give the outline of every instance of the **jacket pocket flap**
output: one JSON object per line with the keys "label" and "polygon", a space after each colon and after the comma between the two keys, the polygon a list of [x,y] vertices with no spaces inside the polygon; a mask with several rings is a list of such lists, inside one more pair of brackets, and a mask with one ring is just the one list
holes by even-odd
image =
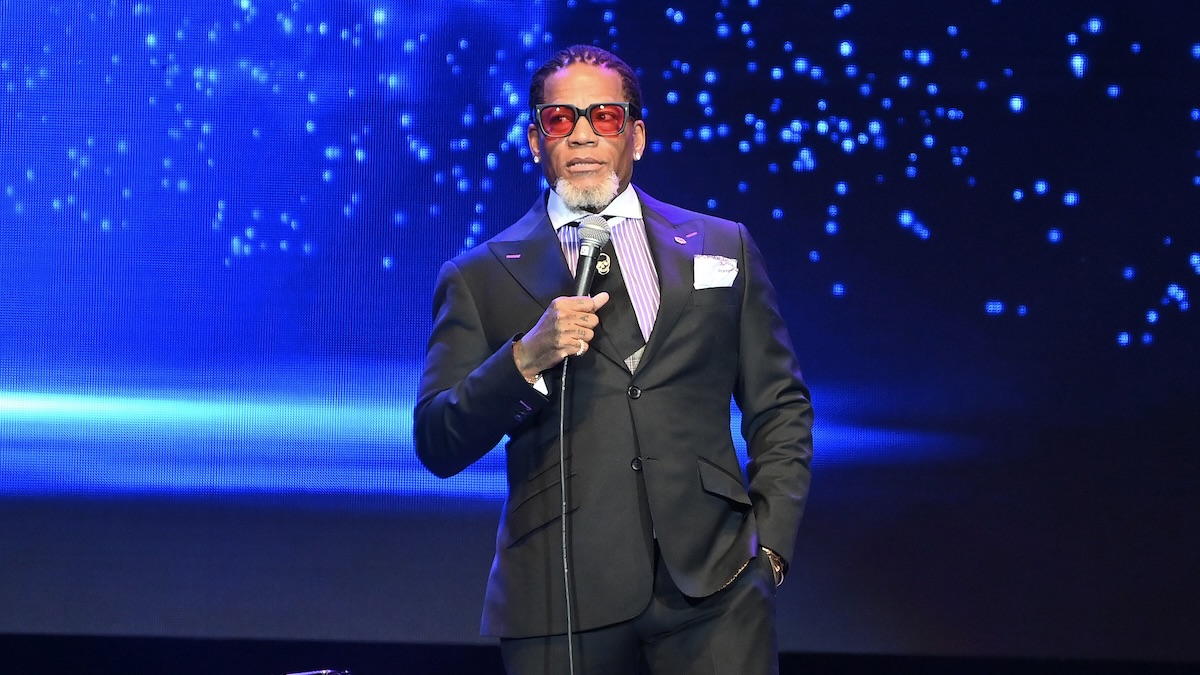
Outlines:
{"label": "jacket pocket flap", "polygon": [[[551,523],[560,520],[562,513],[562,504],[561,493],[558,487],[561,483],[557,479],[552,483],[541,486],[538,490],[519,501],[511,503],[504,520],[502,542],[505,547],[512,547],[519,544],[536,531]],[[573,493],[569,494],[568,513],[578,509],[577,501]]]}
{"label": "jacket pocket flap", "polygon": [[702,458],[697,459],[702,488],[707,492],[749,508],[752,504],[741,479],[734,476],[728,472]]}

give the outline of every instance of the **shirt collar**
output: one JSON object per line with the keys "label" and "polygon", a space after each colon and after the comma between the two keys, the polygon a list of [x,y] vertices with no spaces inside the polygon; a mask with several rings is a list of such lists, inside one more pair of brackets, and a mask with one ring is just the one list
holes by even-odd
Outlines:
{"label": "shirt collar", "polygon": [[[641,205],[636,193],[631,184],[601,211],[599,215],[616,218],[643,219]],[[547,214],[553,226],[556,231],[569,224],[574,223],[591,214],[587,212],[573,210],[565,204],[557,193],[551,189],[547,205]]]}

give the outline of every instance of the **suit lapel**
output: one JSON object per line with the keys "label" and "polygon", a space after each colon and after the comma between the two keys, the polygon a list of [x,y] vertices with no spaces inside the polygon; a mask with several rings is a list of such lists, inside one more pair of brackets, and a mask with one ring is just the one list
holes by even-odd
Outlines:
{"label": "suit lapel", "polygon": [[654,327],[642,359],[643,366],[651,362],[665,341],[690,300],[693,287],[693,257],[703,252],[704,233],[700,222],[687,213],[678,213],[676,209],[651,198],[639,190],[638,194],[642,205],[648,243],[657,267],[660,287],[660,303]]}
{"label": "suit lapel", "polygon": [[526,215],[499,237],[489,243],[490,250],[497,259],[521,285],[543,308],[548,307],[554,298],[572,293],[573,282],[562,252],[561,245],[546,213],[544,196],[530,210]]}
{"label": "suit lapel", "polygon": [[[701,222],[691,214],[653,199],[637,189],[642,207],[648,244],[658,272],[660,291],[660,303],[654,327],[641,361],[646,366],[659,350],[690,300],[693,287],[693,258],[703,252],[704,233]],[[524,217],[490,242],[489,249],[502,265],[543,308],[548,307],[552,299],[573,293],[574,283],[562,253],[561,245],[546,213],[544,194]],[[625,364],[610,340],[602,339],[596,346],[598,351],[619,364]]]}

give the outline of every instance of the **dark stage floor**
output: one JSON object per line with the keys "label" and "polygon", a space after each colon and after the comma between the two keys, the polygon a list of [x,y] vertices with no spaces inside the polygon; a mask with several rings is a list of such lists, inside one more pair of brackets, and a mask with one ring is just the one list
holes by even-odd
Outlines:
{"label": "dark stage floor", "polygon": [[[428,675],[503,674],[498,648],[489,646],[177,639],[0,635],[0,672],[41,675],[275,675],[332,668],[349,670],[354,675],[388,675],[396,673]],[[785,653],[781,657],[781,675],[887,675],[904,674],[955,675],[966,673],[981,675],[1113,675],[1131,673],[1142,675],[1181,675],[1200,671],[1200,664],[1144,663],[1136,662],[926,657],[918,656]]]}

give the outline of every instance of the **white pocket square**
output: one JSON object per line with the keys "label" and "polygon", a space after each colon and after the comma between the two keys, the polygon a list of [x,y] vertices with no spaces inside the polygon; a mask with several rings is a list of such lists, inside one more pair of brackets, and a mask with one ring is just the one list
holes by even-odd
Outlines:
{"label": "white pocket square", "polygon": [[737,262],[735,259],[714,255],[695,255],[694,260],[694,289],[698,290],[712,288],[731,287],[738,274]]}

